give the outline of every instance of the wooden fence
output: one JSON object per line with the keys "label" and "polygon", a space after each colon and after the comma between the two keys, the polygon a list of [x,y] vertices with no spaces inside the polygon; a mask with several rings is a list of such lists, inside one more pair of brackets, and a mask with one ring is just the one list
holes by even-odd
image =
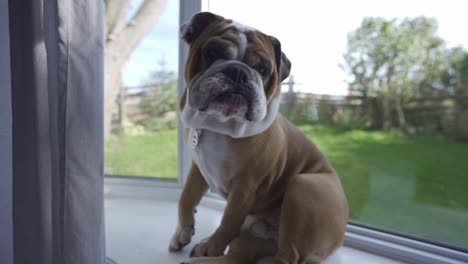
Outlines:
{"label": "wooden fence", "polygon": [[[289,92],[283,93],[281,105],[281,112],[295,123],[319,123],[329,125],[344,126],[348,126],[352,128],[364,128],[383,129],[383,115],[382,104],[379,99],[375,97],[349,96],[339,96],[304,93],[293,93]],[[468,96],[461,97],[439,96],[441,97],[423,98],[416,98],[407,102],[404,108],[404,112],[407,124],[404,131],[411,134],[432,133],[440,133],[455,139],[468,140]],[[392,121],[393,127],[398,127],[397,113],[392,112]]]}

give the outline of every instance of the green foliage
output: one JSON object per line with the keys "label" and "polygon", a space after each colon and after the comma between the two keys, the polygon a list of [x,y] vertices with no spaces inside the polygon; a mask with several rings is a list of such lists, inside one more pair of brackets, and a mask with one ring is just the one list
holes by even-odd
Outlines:
{"label": "green foliage", "polygon": [[[463,114],[468,108],[468,53],[461,47],[447,49],[443,40],[437,36],[437,20],[422,17],[401,19],[365,18],[358,29],[348,35],[348,49],[344,57],[345,64],[340,66],[353,78],[349,83],[351,89],[361,95],[364,101],[369,97],[375,97],[380,107],[383,128],[387,129],[397,124],[400,129],[406,133],[412,133],[416,131],[420,133],[432,133],[443,132],[453,138],[468,138],[465,128]],[[453,116],[447,116],[441,106],[435,106],[433,110],[427,110],[424,115],[417,113],[417,108],[409,109],[408,105],[415,99],[421,101],[426,98],[430,101],[436,98],[446,98],[451,96],[454,103],[451,112]]]}
{"label": "green foliage", "polygon": [[459,131],[463,138],[461,139],[468,140],[468,109],[467,109],[460,113],[460,124]]}
{"label": "green foliage", "polygon": [[131,123],[132,122],[127,122],[126,124],[125,122],[118,132],[118,134],[128,136],[137,136],[142,135],[145,133],[145,129],[143,126]]}
{"label": "green foliage", "polygon": [[331,103],[326,103],[322,100],[320,100],[317,108],[319,123],[325,125],[333,125],[334,123],[334,117],[335,109],[334,105],[330,104]]}
{"label": "green foliage", "polygon": [[458,47],[452,49],[448,51],[446,56],[447,60],[441,78],[443,84],[448,93],[455,96],[468,95],[468,54],[463,48]]}
{"label": "green foliage", "polygon": [[314,123],[317,121],[312,119],[309,113],[308,105],[304,104],[298,104],[294,109],[294,111],[288,112],[282,109],[279,110],[281,110],[281,114],[291,122],[297,124],[309,124]]}
{"label": "green foliage", "polygon": [[393,125],[391,114],[396,110],[399,114],[400,126],[404,126],[404,106],[409,100],[420,92],[421,87],[432,86],[440,72],[440,68],[444,59],[444,42],[436,35],[437,25],[436,20],[423,17],[387,20],[382,18],[366,18],[357,30],[348,35],[348,50],[344,56],[345,64],[341,67],[352,76],[353,80],[349,83],[351,88],[365,97],[370,96],[375,96],[382,102],[387,124]]}
{"label": "green foliage", "polygon": [[142,121],[140,123],[146,130],[153,131],[157,131],[170,129],[174,129],[177,124],[177,119],[175,115],[170,115],[177,110],[178,102],[177,78],[175,73],[166,69],[163,61],[159,69],[151,74],[147,82],[156,84],[150,88],[147,96],[143,98],[139,105],[141,112],[149,114],[150,118]]}
{"label": "green foliage", "polygon": [[168,130],[172,130],[176,128],[177,126],[177,120],[175,116],[173,117],[168,118],[160,117],[152,117],[148,119],[141,121],[141,125],[145,128],[145,130],[154,132]]}
{"label": "green foliage", "polygon": [[161,83],[152,87],[152,91],[150,91],[150,95],[142,100],[139,106],[142,112],[150,113],[151,116],[158,117],[162,116],[163,114],[177,109],[177,80],[173,80],[167,83]]}
{"label": "green foliage", "polygon": [[447,52],[447,61],[441,77],[441,81],[443,84],[445,89],[450,96],[453,96],[454,104],[453,116],[451,117],[452,123],[449,130],[451,135],[455,138],[463,140],[468,140],[468,53],[463,49],[458,47],[452,49]]}
{"label": "green foliage", "polygon": [[345,108],[340,111],[335,112],[333,116],[333,118],[334,126],[342,131],[351,130],[370,128],[370,125],[365,123],[363,119],[356,117],[353,110],[349,108]]}
{"label": "green foliage", "polygon": [[315,109],[317,111],[313,115],[310,108],[314,105],[304,104],[296,105],[294,111],[288,112],[282,111],[283,116],[291,122],[297,125],[306,125],[317,124],[329,126],[342,131],[359,129],[370,130],[375,129],[375,124],[368,115],[358,116],[352,108],[348,107],[337,108],[335,104],[329,103],[320,102]]}

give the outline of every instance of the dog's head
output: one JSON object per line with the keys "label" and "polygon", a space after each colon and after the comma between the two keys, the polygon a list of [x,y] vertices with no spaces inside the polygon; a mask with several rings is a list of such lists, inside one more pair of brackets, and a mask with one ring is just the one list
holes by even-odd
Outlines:
{"label": "dog's head", "polygon": [[281,90],[280,83],[289,75],[291,64],[281,49],[281,44],[277,39],[254,29],[211,13],[205,12],[194,15],[190,21],[181,27],[181,37],[190,47],[185,69],[186,88],[180,102],[182,121],[187,127],[208,129],[235,137],[244,137],[257,134],[268,128],[272,123],[277,115]]}

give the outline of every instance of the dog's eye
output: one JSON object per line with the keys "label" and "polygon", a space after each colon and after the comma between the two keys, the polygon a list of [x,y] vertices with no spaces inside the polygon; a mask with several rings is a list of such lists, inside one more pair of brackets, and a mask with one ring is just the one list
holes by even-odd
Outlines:
{"label": "dog's eye", "polygon": [[257,73],[258,72],[264,80],[265,79],[268,77],[268,76],[270,72],[270,68],[269,68],[268,64],[264,63],[261,63],[256,66]]}

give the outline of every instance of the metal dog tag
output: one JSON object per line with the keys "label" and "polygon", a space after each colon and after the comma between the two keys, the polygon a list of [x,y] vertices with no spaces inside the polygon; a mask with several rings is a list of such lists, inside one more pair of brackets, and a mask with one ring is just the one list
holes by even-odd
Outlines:
{"label": "metal dog tag", "polygon": [[193,129],[192,131],[190,141],[191,139],[192,148],[195,149],[195,148],[198,144],[199,139],[200,135],[200,133],[199,129]]}

